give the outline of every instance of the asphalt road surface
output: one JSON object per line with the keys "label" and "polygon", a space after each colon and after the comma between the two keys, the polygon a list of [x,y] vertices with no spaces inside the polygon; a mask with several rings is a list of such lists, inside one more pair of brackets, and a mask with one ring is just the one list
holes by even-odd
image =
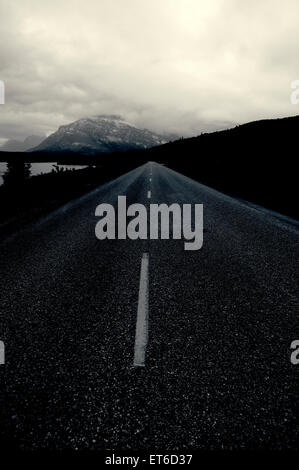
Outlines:
{"label": "asphalt road surface", "polygon": [[[3,439],[21,449],[215,449],[293,449],[298,447],[297,407],[298,399],[298,367],[290,363],[290,343],[299,338],[298,318],[298,231],[295,225],[217,192],[156,163],[148,163],[58,210],[42,221],[17,233],[1,243],[0,310],[0,338],[5,344],[5,365],[0,365],[2,412],[1,434]],[[204,207],[204,240],[202,250],[185,252],[182,240],[98,240],[95,235],[95,207],[101,203],[117,204],[118,195],[126,195],[128,204],[141,203],[147,207],[151,203],[202,203]],[[148,302],[148,341],[145,352],[144,367],[134,367],[135,335],[140,288],[141,263],[145,253],[143,285],[149,289],[142,301]]]}

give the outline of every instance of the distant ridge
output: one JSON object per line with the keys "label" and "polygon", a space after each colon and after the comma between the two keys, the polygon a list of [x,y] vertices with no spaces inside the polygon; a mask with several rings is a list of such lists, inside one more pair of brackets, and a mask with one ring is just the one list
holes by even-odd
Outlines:
{"label": "distant ridge", "polygon": [[28,150],[35,146],[39,145],[45,138],[44,136],[40,136],[32,135],[33,136],[29,136],[23,141],[16,140],[14,139],[8,140],[5,144],[0,147],[0,151],[7,152],[23,152]]}
{"label": "distant ridge", "polygon": [[298,155],[297,144],[299,136],[299,115],[295,116],[273,119],[265,119],[240,125],[230,129],[209,133],[205,133],[196,137],[181,139],[153,149],[149,150],[150,154],[146,159],[164,163],[182,173],[198,180],[221,191],[253,202],[283,214],[299,219],[298,200]]}
{"label": "distant ridge", "polygon": [[47,138],[37,146],[30,151],[63,152],[72,152],[89,154],[104,153],[121,152],[133,149],[146,149],[168,142],[165,138],[146,129],[140,129],[124,120],[118,115],[108,115],[104,114],[98,116],[80,119],[67,125],[60,126],[58,130]]}

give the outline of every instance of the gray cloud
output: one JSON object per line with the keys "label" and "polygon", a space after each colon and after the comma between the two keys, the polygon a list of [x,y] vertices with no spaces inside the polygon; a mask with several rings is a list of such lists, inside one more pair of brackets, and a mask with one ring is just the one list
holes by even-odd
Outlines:
{"label": "gray cloud", "polygon": [[60,125],[85,116],[106,113],[120,114],[133,123],[161,132],[176,132],[181,135],[194,135],[204,131],[217,129],[254,119],[298,114],[297,107],[290,104],[290,82],[299,78],[299,57],[297,51],[299,32],[297,25],[299,5],[297,0],[250,0],[129,0],[0,0],[0,78],[6,84],[6,104],[0,107],[0,138],[23,138],[31,134],[50,134]]}

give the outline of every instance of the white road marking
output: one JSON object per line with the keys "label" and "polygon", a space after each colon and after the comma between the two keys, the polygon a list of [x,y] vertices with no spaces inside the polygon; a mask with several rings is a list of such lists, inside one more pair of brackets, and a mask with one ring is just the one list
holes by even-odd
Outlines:
{"label": "white road marking", "polygon": [[151,197],[151,191],[148,191],[147,196],[148,199],[152,198]]}
{"label": "white road marking", "polygon": [[149,178],[150,183],[152,180],[152,178]]}
{"label": "white road marking", "polygon": [[145,356],[146,348],[148,341],[148,317],[149,287],[149,253],[144,253],[142,257],[141,264],[139,292],[137,315],[136,328],[135,338],[134,357],[134,367],[145,367]]}

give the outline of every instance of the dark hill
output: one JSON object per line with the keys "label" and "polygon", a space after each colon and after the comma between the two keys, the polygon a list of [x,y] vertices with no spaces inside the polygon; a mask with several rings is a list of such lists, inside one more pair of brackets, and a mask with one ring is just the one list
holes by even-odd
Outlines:
{"label": "dark hill", "polygon": [[149,159],[164,163],[176,170],[217,189],[264,206],[290,216],[298,218],[298,209],[297,205],[298,197],[298,158],[297,143],[299,139],[299,116],[279,119],[252,122],[227,130],[202,135],[188,139],[183,139],[148,150]]}

